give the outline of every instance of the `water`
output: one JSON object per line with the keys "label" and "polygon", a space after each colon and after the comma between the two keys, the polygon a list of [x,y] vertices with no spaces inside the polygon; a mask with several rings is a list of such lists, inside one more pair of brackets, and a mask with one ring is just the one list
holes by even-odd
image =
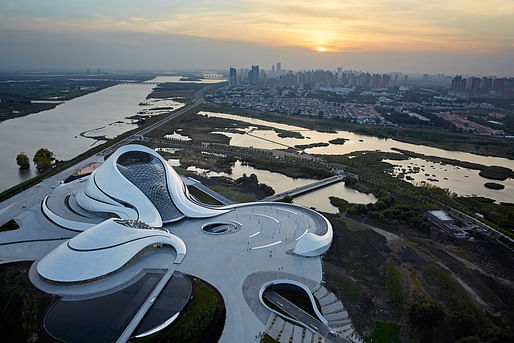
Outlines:
{"label": "water", "polygon": [[[259,183],[264,183],[272,187],[276,193],[284,192],[298,187],[316,182],[319,180],[304,178],[292,178],[278,173],[260,169],[256,169],[250,166],[244,165],[238,159],[232,168],[232,173],[215,172],[193,166],[187,167],[188,170],[207,177],[224,176],[235,180],[244,175],[256,174]],[[340,182],[313,191],[294,198],[293,203],[308,207],[314,207],[318,210],[330,213],[337,213],[338,209],[330,204],[329,197],[334,196],[344,199],[352,203],[366,204],[377,202],[373,194],[366,194],[350,188],[345,187],[344,182]],[[177,165],[177,160],[172,161],[168,160],[169,165]]]}
{"label": "water", "polygon": [[[478,196],[490,198],[498,202],[514,203],[514,179],[510,178],[504,181],[498,180],[491,180],[484,178],[479,175],[479,170],[474,170],[446,164],[436,163],[417,158],[410,158],[412,159],[399,161],[393,160],[382,160],[395,166],[392,174],[397,175],[403,172],[402,169],[408,172],[410,166],[412,172],[404,175],[404,180],[416,185],[424,182],[432,184],[442,188],[447,188],[461,196]],[[489,189],[483,185],[487,182],[493,182],[504,185],[505,189],[499,190]],[[413,180],[406,179],[409,175]],[[419,170],[415,169],[418,166]]]}
{"label": "water", "polygon": [[[323,142],[328,143],[328,141],[337,138],[343,138],[348,139],[344,145],[330,144],[325,147],[306,148],[305,152],[313,154],[332,154],[337,155],[348,154],[356,151],[377,150],[387,152],[396,152],[391,148],[397,148],[407,150],[426,155],[436,156],[486,165],[496,165],[514,169],[514,160],[496,157],[491,157],[456,151],[450,151],[431,147],[400,142],[392,139],[384,139],[356,134],[346,131],[337,131],[337,133],[325,133],[290,125],[277,123],[236,115],[222,113],[200,112],[200,114],[242,121],[248,123],[248,127],[243,129],[247,134],[239,134],[224,132],[216,132],[231,137],[230,145],[268,149],[282,149],[286,146],[291,146]],[[505,185],[504,190],[496,190],[485,188],[484,183],[493,181],[478,176],[479,171],[448,165],[444,166],[438,163],[434,163],[421,159],[411,159],[407,161],[386,161],[398,167],[396,173],[402,168],[406,168],[411,162],[420,165],[429,166],[430,170],[416,174],[408,174],[415,180],[405,180],[414,184],[425,181],[443,188],[447,188],[461,196],[484,196],[499,202],[507,202],[514,203],[514,178],[496,182]],[[255,125],[270,126],[284,130],[300,132],[305,138],[280,138],[275,130],[259,130]],[[439,180],[437,181],[426,180],[429,178]],[[425,177],[425,172],[431,175]]]}
{"label": "water", "polygon": [[202,79],[199,81],[180,81],[180,79],[184,76],[157,76],[157,77],[151,80],[150,80],[146,82],[151,82],[156,83],[154,82],[163,83],[171,82],[188,83],[203,83],[207,84],[212,83],[218,83],[226,81],[227,80],[221,79]]}
{"label": "water", "polygon": [[[487,165],[496,165],[514,169],[514,160],[510,160],[505,158],[485,156],[457,151],[452,151],[420,145],[401,142],[393,139],[385,139],[357,134],[347,131],[340,130],[335,133],[320,132],[296,126],[271,122],[263,120],[236,115],[223,113],[205,112],[200,112],[199,114],[236,120],[245,122],[251,125],[256,125],[269,126],[284,130],[300,132],[305,138],[304,139],[292,138],[282,138],[273,130],[254,130],[251,132],[252,136],[222,132],[226,136],[231,137],[231,145],[270,149],[282,149],[284,145],[290,146],[324,142],[338,138],[344,138],[349,140],[343,145],[329,144],[329,146],[304,149],[306,153],[315,154],[329,154],[340,155],[358,151],[372,151],[377,150],[387,152],[396,152],[391,148],[397,148],[427,155],[447,158]],[[277,143],[267,141],[271,140]]]}
{"label": "water", "polygon": [[351,203],[364,204],[375,203],[377,200],[373,194],[362,193],[354,189],[345,186],[344,182],[339,182],[296,197],[293,199],[293,203],[309,208],[312,207],[319,211],[322,211],[328,213],[339,213],[338,208],[334,206],[330,203],[329,197],[334,196],[345,200]]}
{"label": "water", "polygon": [[[97,143],[96,139],[86,137],[105,136],[111,138],[136,127],[135,121],[125,118],[135,115],[138,111],[156,106],[155,102],[147,106],[139,106],[139,102],[143,102],[154,86],[146,84],[129,85],[125,84],[111,87],[70,100],[53,109],[17,118],[4,121],[0,123],[0,134],[2,146],[0,150],[0,189],[6,189],[38,174],[33,164],[28,171],[20,171],[16,163],[16,155],[22,152],[26,153],[31,160],[37,150],[41,147],[45,147],[54,152],[56,159],[67,160],[89,149]],[[86,136],[82,137],[81,132]]]}

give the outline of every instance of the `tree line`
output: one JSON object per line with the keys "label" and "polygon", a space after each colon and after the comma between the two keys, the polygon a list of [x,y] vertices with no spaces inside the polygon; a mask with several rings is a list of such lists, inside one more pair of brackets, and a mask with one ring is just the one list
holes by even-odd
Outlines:
{"label": "tree line", "polygon": [[[55,160],[53,152],[46,148],[41,148],[34,154],[33,161],[37,168],[39,172],[45,171],[53,167]],[[26,154],[22,152],[16,156],[16,161],[20,169],[30,169],[30,162],[29,158]]]}

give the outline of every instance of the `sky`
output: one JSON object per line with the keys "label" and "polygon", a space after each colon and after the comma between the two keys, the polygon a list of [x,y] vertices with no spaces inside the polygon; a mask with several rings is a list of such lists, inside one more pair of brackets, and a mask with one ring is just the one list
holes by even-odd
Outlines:
{"label": "sky", "polygon": [[514,75],[514,0],[346,0],[342,1],[238,0],[227,1],[173,0],[0,0],[0,70],[55,69],[199,69],[226,69],[230,66],[241,67],[258,64],[267,69],[279,60],[286,69],[298,69],[337,68],[378,72],[439,73],[478,75]]}

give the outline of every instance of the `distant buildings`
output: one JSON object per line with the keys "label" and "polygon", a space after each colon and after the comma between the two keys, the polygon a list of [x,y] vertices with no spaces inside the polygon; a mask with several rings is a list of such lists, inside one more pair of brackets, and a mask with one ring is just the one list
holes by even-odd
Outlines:
{"label": "distant buildings", "polygon": [[237,78],[236,69],[231,67],[229,71],[229,87],[233,87],[237,85]]}
{"label": "distant buildings", "polygon": [[248,74],[248,83],[252,85],[257,85],[257,84],[259,80],[259,66],[257,65],[252,65],[251,69]]}
{"label": "distant buildings", "polygon": [[470,77],[466,79],[459,75],[456,75],[451,82],[451,92],[453,95],[464,96],[489,96],[509,98],[514,98],[514,78],[501,78],[485,77],[481,78],[477,77]]}

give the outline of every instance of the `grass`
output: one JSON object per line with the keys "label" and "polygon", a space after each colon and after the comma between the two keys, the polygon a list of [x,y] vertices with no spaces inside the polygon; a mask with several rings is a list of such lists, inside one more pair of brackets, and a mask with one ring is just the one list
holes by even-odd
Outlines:
{"label": "grass", "polygon": [[274,340],[272,337],[267,334],[266,334],[262,337],[261,342],[262,343],[278,343],[278,341]]}
{"label": "grass", "polygon": [[391,304],[396,316],[397,314],[400,318],[403,311],[404,305],[404,298],[403,281],[399,269],[396,265],[393,259],[390,256],[386,261],[386,268],[385,289],[386,295]]}
{"label": "grass", "polygon": [[468,261],[472,262],[472,257],[464,250],[460,248],[453,248],[449,251],[456,255]]}
{"label": "grass", "polygon": [[19,228],[19,226],[15,220],[13,219],[9,221],[0,226],[0,232],[15,230]]}
{"label": "grass", "polygon": [[377,343],[399,343],[400,341],[399,334],[400,336],[400,326],[396,324],[392,323],[388,323],[377,321],[374,329],[372,334],[370,338],[370,342]]}
{"label": "grass", "polygon": [[27,274],[31,264],[31,262],[5,264],[0,266],[0,330],[2,333],[2,342],[55,342],[45,335],[45,331],[40,329],[40,324],[43,320],[45,314],[50,305],[55,300],[54,296],[45,293],[37,289],[30,284]]}
{"label": "grass", "polygon": [[225,311],[223,301],[220,294],[211,286],[204,282],[198,279],[194,279],[194,294],[192,299],[179,318],[173,325],[161,332],[136,340],[139,343],[157,343],[172,342],[191,343],[206,342],[213,343],[217,341],[221,335],[225,319]]}
{"label": "grass", "polygon": [[188,186],[188,189],[189,193],[199,200],[201,202],[205,204],[216,205],[223,205],[220,202],[201,190],[194,186]]}
{"label": "grass", "polygon": [[246,202],[251,202],[256,201],[256,198],[252,194],[244,193],[239,192],[226,187],[220,186],[209,186],[209,188],[218,193],[233,201],[241,203]]}

